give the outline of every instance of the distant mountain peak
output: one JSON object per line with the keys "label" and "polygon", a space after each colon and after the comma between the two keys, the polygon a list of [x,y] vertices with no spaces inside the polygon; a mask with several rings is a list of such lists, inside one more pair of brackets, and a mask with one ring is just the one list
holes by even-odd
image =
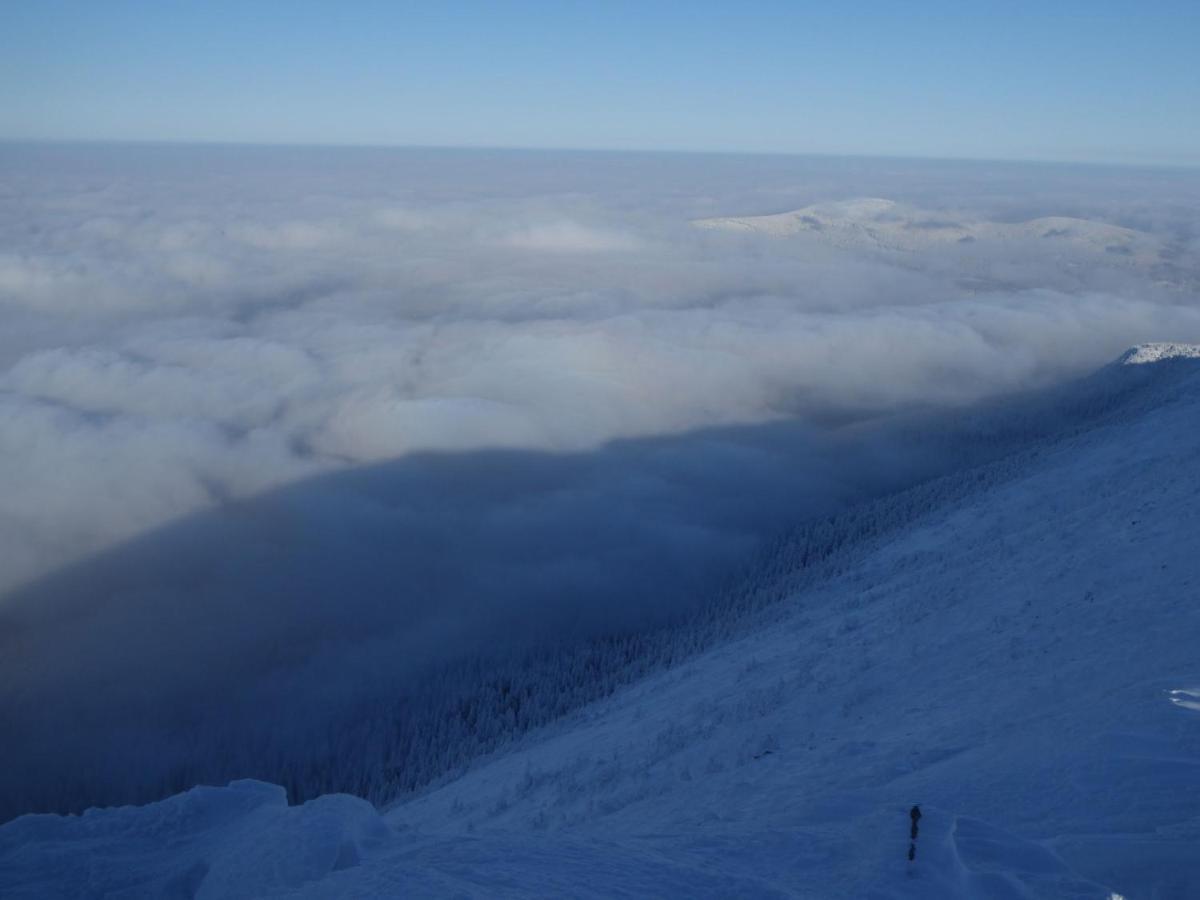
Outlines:
{"label": "distant mountain peak", "polygon": [[[1152,269],[1166,262],[1160,237],[1099,220],[1062,216],[1046,216],[1018,222],[995,221],[959,210],[929,209],[880,198],[862,197],[825,201],[789,211],[760,215],[692,219],[691,225],[700,229],[760,235],[771,238],[797,238],[820,241],[844,250],[892,257],[923,253],[935,263],[947,260],[968,270],[987,269],[994,260],[1028,259],[1030,253],[1041,253],[1053,265],[1070,268],[1099,265],[1111,267]],[[950,255],[933,258],[949,248]]]}
{"label": "distant mountain peak", "polygon": [[1126,351],[1117,362],[1121,365],[1140,365],[1158,362],[1171,359],[1200,358],[1200,344],[1195,344],[1168,342],[1151,342],[1137,345]]}

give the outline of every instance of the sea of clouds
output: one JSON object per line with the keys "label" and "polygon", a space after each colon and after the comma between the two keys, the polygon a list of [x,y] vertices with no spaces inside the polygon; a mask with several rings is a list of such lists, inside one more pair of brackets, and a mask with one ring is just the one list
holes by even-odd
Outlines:
{"label": "sea of clouds", "polygon": [[[38,754],[48,779],[104,741],[115,760],[132,733],[173,727],[158,712],[247,715],[252,703],[340,709],[348,696],[395,689],[420,661],[659,619],[702,602],[782,528],[940,471],[956,458],[943,441],[902,437],[888,424],[916,412],[949,414],[998,395],[1043,387],[1090,370],[1142,340],[1200,341],[1200,175],[1188,170],[750,157],[426,150],[0,145],[0,663],[1,705],[32,737],[6,755],[9,769]],[[974,260],[969,279],[950,250],[893,258],[836,249],[815,240],[695,229],[693,218],[770,213],[851,197],[885,197],[940,214],[1011,222],[1067,215],[1138,229],[1162,243],[1161,264],[1141,268],[1059,256],[1033,245]],[[317,676],[277,683],[278,670],[312,667]],[[60,760],[48,746],[76,743]]]}

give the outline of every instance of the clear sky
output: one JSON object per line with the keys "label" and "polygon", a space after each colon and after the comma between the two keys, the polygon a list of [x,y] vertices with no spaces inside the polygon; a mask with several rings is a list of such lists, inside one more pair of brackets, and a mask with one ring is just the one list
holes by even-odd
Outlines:
{"label": "clear sky", "polygon": [[0,139],[86,139],[658,149],[1088,160],[1200,164],[1200,0],[983,2],[934,0],[838,2],[670,2],[609,0],[537,2],[388,2],[169,0],[0,0]]}

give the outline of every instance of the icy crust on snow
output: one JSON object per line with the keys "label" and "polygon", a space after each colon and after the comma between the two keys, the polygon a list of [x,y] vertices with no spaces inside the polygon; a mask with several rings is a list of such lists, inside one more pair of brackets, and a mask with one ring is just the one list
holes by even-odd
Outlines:
{"label": "icy crust on snow", "polygon": [[1141,365],[1160,362],[1175,359],[1200,359],[1200,345],[1194,344],[1167,342],[1156,342],[1137,345],[1124,353],[1118,362],[1122,365]]}
{"label": "icy crust on snow", "polygon": [[0,827],[0,892],[5,898],[112,897],[250,898],[295,888],[357,865],[366,849],[379,844],[389,831],[369,802],[347,795],[329,795],[289,808],[283,787],[245,779],[220,788],[201,786],[149,805],[89,810],[79,816],[27,815]]}

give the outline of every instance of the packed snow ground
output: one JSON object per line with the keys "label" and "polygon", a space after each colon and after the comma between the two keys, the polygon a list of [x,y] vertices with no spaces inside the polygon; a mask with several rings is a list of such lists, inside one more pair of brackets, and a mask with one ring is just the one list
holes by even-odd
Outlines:
{"label": "packed snow ground", "polygon": [[[81,816],[25,816],[0,828],[0,894],[7,896],[290,896],[1067,897],[1186,898],[1200,896],[1200,619],[1200,362],[1193,347],[1142,347],[1123,361],[1153,366],[1139,402],[1089,428],[947,481],[946,499],[902,530],[864,543],[851,563],[768,611],[760,628],[587,707],[472,766],[460,776],[380,814],[363,800],[337,794],[288,808],[281,789],[256,782],[199,788],[148,806],[90,811]],[[906,861],[910,805],[924,810],[915,863]]]}

